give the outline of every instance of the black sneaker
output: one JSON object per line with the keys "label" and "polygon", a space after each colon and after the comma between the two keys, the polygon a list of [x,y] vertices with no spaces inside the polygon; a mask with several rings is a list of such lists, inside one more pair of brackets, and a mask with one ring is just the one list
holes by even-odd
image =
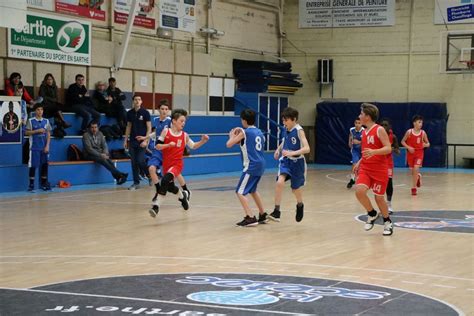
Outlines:
{"label": "black sneaker", "polygon": [[235,225],[242,227],[250,227],[257,226],[258,224],[258,222],[255,216],[254,217],[246,216],[245,216],[243,220]]}
{"label": "black sneaker", "polygon": [[348,183],[346,187],[347,187],[347,189],[353,188],[352,187],[355,183],[355,182],[352,178]]}
{"label": "black sneaker", "polygon": [[275,210],[268,216],[269,218],[270,219],[274,221],[279,222],[280,222],[280,218],[281,212],[279,210]]}
{"label": "black sneaker", "polygon": [[151,209],[149,209],[149,212],[150,216],[154,218],[155,217],[156,217],[159,211],[159,206],[157,205],[153,205]]}
{"label": "black sneaker", "polygon": [[258,220],[258,224],[264,224],[268,222],[269,220],[267,216],[267,214],[265,211],[263,214],[259,214]]}
{"label": "black sneaker", "polygon": [[116,180],[117,181],[116,183],[117,185],[121,185],[125,183],[126,182],[128,177],[128,173],[124,173],[120,175]]}
{"label": "black sneaker", "polygon": [[26,191],[33,193],[35,192],[34,188],[34,184],[30,184],[28,187],[28,190]]}
{"label": "black sneaker", "polygon": [[41,184],[41,189],[44,191],[52,191],[52,190],[51,186],[49,182],[45,182]]}
{"label": "black sneaker", "polygon": [[189,209],[189,205],[188,198],[189,200],[188,192],[186,191],[182,191],[183,197],[182,199],[179,199],[184,210],[188,210]]}
{"label": "black sneaker", "polygon": [[298,206],[297,204],[296,210],[296,214],[295,218],[297,222],[299,222],[303,219],[304,213],[304,206],[302,203],[301,206]]}
{"label": "black sneaker", "polygon": [[182,190],[187,192],[187,199],[189,203],[192,194],[190,190],[188,189],[186,190]]}

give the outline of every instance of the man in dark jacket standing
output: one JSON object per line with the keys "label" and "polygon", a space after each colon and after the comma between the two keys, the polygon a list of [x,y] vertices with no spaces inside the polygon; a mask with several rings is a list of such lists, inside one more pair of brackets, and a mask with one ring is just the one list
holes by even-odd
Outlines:
{"label": "man in dark jacket standing", "polygon": [[[124,142],[124,148],[129,150],[133,174],[133,179],[134,183],[128,190],[135,190],[139,188],[140,178],[140,173],[144,173],[149,179],[149,174],[145,159],[145,152],[148,145],[148,137],[151,132],[151,118],[149,112],[141,106],[142,102],[141,96],[135,94],[132,99],[133,103],[133,108],[127,112],[127,124]],[[145,136],[147,140],[139,141],[136,136]]]}
{"label": "man in dark jacket standing", "polygon": [[100,119],[100,113],[95,110],[87,89],[84,85],[85,77],[81,74],[77,74],[75,78],[75,83],[70,85],[67,91],[66,98],[66,106],[70,108],[71,111],[82,117],[82,122],[81,129],[80,133],[84,133],[89,123],[93,120],[99,123]]}
{"label": "man in dark jacket standing", "polygon": [[116,117],[119,125],[123,132],[125,132],[127,122],[126,111],[122,101],[126,100],[126,96],[116,85],[116,79],[112,77],[108,81],[109,85],[106,91],[108,96],[112,98],[110,105],[110,109],[109,113],[105,112],[107,116]]}
{"label": "man in dark jacket standing", "polygon": [[86,159],[94,161],[102,165],[111,172],[112,176],[116,179],[118,185],[121,185],[127,181],[128,174],[120,172],[115,166],[109,157],[109,153],[107,144],[104,136],[99,130],[97,122],[93,121],[90,125],[89,130],[83,134],[82,143],[83,141],[83,152]]}

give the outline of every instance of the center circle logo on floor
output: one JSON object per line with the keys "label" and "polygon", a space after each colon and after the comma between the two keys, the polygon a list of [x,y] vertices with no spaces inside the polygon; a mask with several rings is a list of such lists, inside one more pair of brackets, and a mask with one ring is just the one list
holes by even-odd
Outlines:
{"label": "center circle logo on floor", "polygon": [[330,279],[279,275],[216,273],[179,273],[173,274],[136,275],[79,280],[24,289],[0,289],[0,296],[2,315],[46,315],[63,313],[94,316],[104,315],[104,312],[111,312],[115,315],[204,315],[211,316],[271,314],[312,315],[352,315],[363,314],[382,315],[433,315],[454,316],[463,314],[453,306],[433,298],[401,290],[367,284]]}
{"label": "center circle logo on floor", "polygon": [[[396,211],[389,217],[391,217],[396,228],[436,231],[458,233],[474,233],[474,211],[468,210],[423,210],[419,211]],[[363,222],[367,221],[367,215],[363,214],[356,217],[357,220]],[[384,225],[380,215],[375,224]]]}
{"label": "center circle logo on floor", "polygon": [[205,303],[246,306],[270,304],[279,301],[279,298],[268,294],[267,292],[257,291],[206,291],[204,292],[200,292],[189,294],[187,298],[194,301]]}

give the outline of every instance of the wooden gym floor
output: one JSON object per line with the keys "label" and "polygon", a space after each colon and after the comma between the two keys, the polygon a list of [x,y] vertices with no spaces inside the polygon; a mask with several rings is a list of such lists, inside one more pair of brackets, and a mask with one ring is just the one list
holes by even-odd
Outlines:
{"label": "wooden gym floor", "polygon": [[[0,288],[21,289],[74,280],[116,276],[190,272],[288,275],[347,281],[398,289],[423,295],[448,303],[467,315],[474,315],[474,237],[473,233],[446,232],[396,227],[392,237],[382,237],[382,225],[377,225],[369,232],[363,231],[363,224],[354,218],[364,213],[351,190],[346,189],[348,168],[325,168],[313,167],[308,170],[308,179],[304,194],[305,214],[302,223],[296,223],[294,217],[294,198],[289,187],[285,188],[282,206],[282,221],[251,228],[240,228],[233,226],[244,216],[233,190],[238,181],[238,173],[188,178],[188,184],[192,192],[190,211],[183,212],[175,196],[169,196],[156,219],[149,217],[148,210],[153,192],[148,186],[136,191],[128,191],[126,187],[104,186],[82,190],[2,197],[0,201]],[[394,181],[394,222],[400,221],[404,212],[427,210],[462,212],[474,210],[474,175],[467,172],[423,171],[424,185],[415,198],[411,196],[407,169],[396,169]],[[275,169],[266,173],[258,186],[266,208],[269,213],[273,206]]]}

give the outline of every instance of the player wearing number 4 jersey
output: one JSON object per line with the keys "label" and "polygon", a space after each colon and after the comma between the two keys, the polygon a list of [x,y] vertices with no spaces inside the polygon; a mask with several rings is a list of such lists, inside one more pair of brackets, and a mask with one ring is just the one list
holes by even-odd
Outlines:
{"label": "player wearing number 4 jersey", "polygon": [[362,141],[361,145],[362,153],[362,158],[356,167],[358,171],[358,175],[356,183],[356,197],[368,213],[368,218],[364,228],[367,231],[373,228],[375,222],[379,214],[373,207],[371,202],[366,192],[371,189],[375,196],[375,200],[382,214],[384,223],[384,227],[383,236],[391,236],[393,232],[393,225],[389,215],[388,207],[384,197],[388,182],[388,163],[386,155],[392,152],[391,145],[387,134],[384,128],[374,122],[378,119],[379,111],[375,105],[367,103],[363,103],[361,107],[360,119],[362,124],[367,127],[362,134]]}
{"label": "player wearing number 4 jersey", "polygon": [[306,163],[304,155],[310,152],[310,148],[303,129],[297,122],[298,118],[298,111],[290,107],[282,111],[281,116],[285,128],[283,132],[283,141],[274,153],[274,158],[279,160],[279,168],[275,192],[275,206],[274,211],[269,215],[269,219],[280,222],[280,206],[282,193],[285,181],[290,180],[292,191],[296,198],[297,202],[295,219],[299,223],[303,218],[304,213],[303,195],[302,189],[305,184],[306,176]]}
{"label": "player wearing number 4 jersey", "polygon": [[[256,113],[249,109],[244,109],[240,115],[243,128],[234,128],[229,133],[229,139],[225,145],[229,148],[240,142],[241,153],[243,164],[243,171],[236,189],[236,193],[245,213],[244,219],[235,225],[243,227],[251,227],[268,222],[267,215],[264,211],[263,205],[260,194],[257,191],[257,186],[264,172],[265,168],[264,147],[265,143],[264,136],[260,129],[254,126],[255,123]],[[249,206],[247,195],[251,195],[259,210],[259,216],[258,220],[253,214]]]}

